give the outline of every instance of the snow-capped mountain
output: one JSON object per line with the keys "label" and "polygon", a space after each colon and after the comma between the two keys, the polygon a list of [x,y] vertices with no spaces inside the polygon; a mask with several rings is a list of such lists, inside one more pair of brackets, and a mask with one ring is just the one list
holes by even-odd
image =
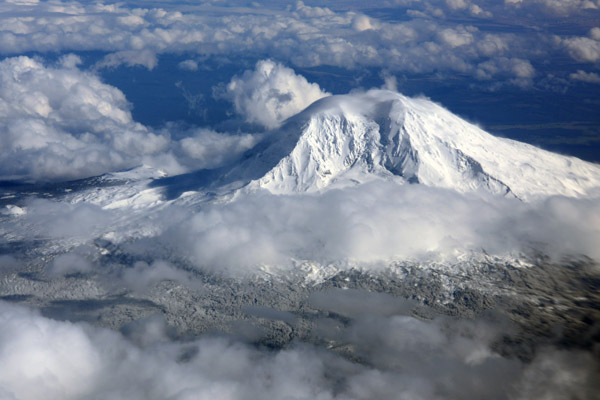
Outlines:
{"label": "snow-capped mountain", "polygon": [[[160,169],[144,166],[73,183],[74,191],[66,194],[65,200],[74,203],[91,203],[106,209],[125,208],[139,212],[159,206],[165,207],[174,202],[181,205],[202,204],[208,201],[227,202],[233,198],[230,194],[264,189],[274,194],[311,193],[352,186],[377,180],[398,184],[418,184],[455,190],[461,193],[481,191],[501,196],[514,197],[527,201],[553,195],[580,197],[600,195],[600,166],[571,157],[549,152],[527,144],[491,135],[425,98],[409,98],[392,91],[372,90],[367,92],[326,97],[314,103],[302,112],[291,118],[280,128],[273,131],[232,165],[168,177]],[[102,191],[95,188],[98,182],[102,183]],[[90,190],[81,190],[86,185],[90,185]]]}
{"label": "snow-capped mountain", "polygon": [[562,195],[574,197],[586,195],[600,187],[600,167],[573,157],[563,156],[512,140],[495,137],[428,100],[409,98],[391,91],[373,90],[367,92],[328,97],[318,101],[290,120],[261,144],[247,154],[245,159],[226,174],[234,180],[251,181],[249,188],[263,188],[275,193],[312,192],[380,179],[384,179],[402,183],[416,183],[468,192],[482,190],[498,195],[515,196],[523,200],[549,195]]}

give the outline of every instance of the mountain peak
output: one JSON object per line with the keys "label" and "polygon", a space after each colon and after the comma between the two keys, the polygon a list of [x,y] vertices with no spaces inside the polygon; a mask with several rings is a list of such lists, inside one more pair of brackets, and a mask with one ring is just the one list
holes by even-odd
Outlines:
{"label": "mountain peak", "polygon": [[573,157],[562,156],[522,143],[493,136],[429,100],[422,98],[411,98],[387,90],[371,90],[366,92],[332,96],[319,100],[291,119],[248,155],[240,167],[251,179],[250,188],[263,188],[275,193],[314,192],[381,179],[403,184],[417,183],[465,192],[483,191],[502,196],[515,196],[524,200],[550,195],[581,196],[600,187],[600,167]]}

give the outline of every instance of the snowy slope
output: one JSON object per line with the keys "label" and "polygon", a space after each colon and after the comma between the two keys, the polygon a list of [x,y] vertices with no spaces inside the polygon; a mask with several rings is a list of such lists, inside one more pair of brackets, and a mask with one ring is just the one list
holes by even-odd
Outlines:
{"label": "snowy slope", "polygon": [[292,119],[262,145],[257,147],[230,175],[251,180],[250,188],[263,188],[275,193],[314,192],[333,187],[340,187],[377,179],[385,179],[403,183],[416,183],[468,192],[482,190],[498,195],[514,196],[526,200],[549,195],[582,196],[597,191],[600,186],[600,166],[571,157],[562,156],[522,143],[493,136],[426,99],[412,99],[391,91],[372,90],[365,93],[333,96],[320,100]]}

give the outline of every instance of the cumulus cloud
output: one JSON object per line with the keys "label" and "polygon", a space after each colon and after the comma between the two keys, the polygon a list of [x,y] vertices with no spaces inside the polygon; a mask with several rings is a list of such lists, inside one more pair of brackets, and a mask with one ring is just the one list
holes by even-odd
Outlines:
{"label": "cumulus cloud", "polygon": [[303,1],[297,1],[295,5],[295,13],[296,13],[305,17],[315,17],[330,16],[336,14],[328,8],[324,7],[313,7],[305,5]]}
{"label": "cumulus cloud", "polygon": [[580,62],[595,62],[600,60],[600,35],[598,32],[598,28],[594,28],[589,33],[589,37],[575,37],[564,39],[563,43],[566,48],[573,59]]}
{"label": "cumulus cloud", "polygon": [[270,60],[258,61],[254,70],[244,72],[242,76],[234,77],[226,87],[223,97],[227,98],[234,104],[235,110],[249,122],[261,124],[267,128],[274,128],[278,126],[286,119],[296,114],[315,101],[330,94],[322,91],[318,84],[308,82],[303,76],[295,74],[293,70]]}
{"label": "cumulus cloud", "polygon": [[[70,204],[70,203],[35,198],[26,202],[25,206],[26,214],[18,220],[17,225],[12,232],[22,231],[28,238],[37,237],[44,239],[61,239],[66,238],[73,239],[77,242],[85,242],[102,233],[114,221],[111,214],[97,205],[85,203]],[[57,265],[58,270],[62,268]],[[29,229],[33,228],[33,232]]]}
{"label": "cumulus cloud", "polygon": [[57,256],[46,269],[48,276],[59,276],[76,273],[86,273],[92,271],[92,264],[84,257],[76,253],[68,253]]}
{"label": "cumulus cloud", "polygon": [[[498,355],[494,346],[509,329],[494,322],[413,318],[409,312],[412,305],[383,294],[346,290],[314,294],[307,301],[328,316],[316,322],[320,338],[333,345],[352,349],[352,362],[332,351],[304,344],[269,352],[231,339],[204,337],[178,342],[174,330],[158,315],[124,327],[123,335],[83,324],[54,321],[32,311],[0,302],[0,366],[0,397],[10,399],[129,398],[133,399],[264,398],[370,399],[403,397],[410,399],[486,397],[492,390],[501,398],[585,398],[597,393],[597,361],[587,352],[543,348],[530,364]],[[70,248],[47,265],[45,278],[60,279],[71,274],[97,273],[99,269],[77,246],[105,236],[144,260],[126,265],[110,265],[104,273],[117,285],[142,294],[165,279],[193,286],[193,276],[163,259],[174,253],[193,268],[241,276],[260,271],[292,273],[302,263],[377,271],[395,261],[453,263],[465,255],[485,253],[512,258],[539,251],[555,259],[584,256],[599,262],[600,200],[551,197],[529,205],[516,200],[467,195],[416,185],[396,186],[375,182],[342,191],[336,189],[320,195],[277,196],[262,192],[238,194],[231,202],[205,203],[184,209],[160,208],[134,213],[87,203],[75,195],[72,203],[46,200],[23,201],[0,209],[2,237],[40,240]],[[275,10],[222,7],[216,2],[181,12],[173,8],[130,8],[116,4],[21,1],[0,4],[0,53],[13,54],[28,51],[98,50],[107,53],[94,70],[122,65],[156,68],[161,53],[189,54],[177,67],[190,72],[200,69],[194,54],[241,56],[266,54],[295,66],[333,65],[346,68],[385,67],[385,86],[396,88],[396,72],[459,72],[490,81],[501,79],[524,87],[537,76],[534,59],[544,60],[555,44],[579,62],[598,62],[599,27],[592,29],[586,37],[558,37],[556,41],[518,33],[493,33],[447,20],[445,16],[467,15],[486,18],[502,14],[492,1],[460,0],[398,1],[414,19],[398,21],[302,4]],[[80,70],[81,58],[68,54],[51,65],[27,56],[0,61],[0,179],[56,180],[78,178],[145,164],[177,173],[229,164],[256,144],[259,136],[171,124],[154,131],[134,121],[123,92],[102,82],[94,72]],[[228,83],[223,92],[245,120],[272,128],[327,93],[281,64],[266,59]],[[595,9],[598,1],[507,0],[503,6],[547,10],[563,14]],[[0,267],[5,271],[19,271],[24,262],[19,255],[0,255]],[[293,313],[255,308],[254,315],[294,320]],[[598,75],[579,70],[565,77],[586,82],[598,82]]]}
{"label": "cumulus cloud", "polygon": [[176,124],[172,123],[166,125],[165,132],[175,132],[184,137],[172,144],[172,153],[177,163],[181,165],[182,172],[197,169],[209,169],[216,168],[234,161],[243,153],[254,146],[261,138],[259,135],[245,134],[241,133],[237,134],[220,133],[210,129],[196,127],[189,129],[183,129]]}
{"label": "cumulus cloud", "polygon": [[376,28],[374,27],[372,23],[370,18],[367,16],[363,14],[359,14],[354,17],[353,22],[353,26],[355,30],[360,31],[371,30]]}
{"label": "cumulus cloud", "polygon": [[500,57],[492,61],[489,61],[479,64],[477,70],[476,78],[483,80],[491,80],[499,76],[504,76],[513,84],[524,87],[532,84],[532,80],[535,76],[535,69],[528,60],[513,58]]}
{"label": "cumulus cloud", "polygon": [[405,0],[396,0],[395,4],[408,8],[408,14],[416,17],[435,18],[443,18],[448,14],[459,15],[461,14],[481,18],[490,18],[493,14],[487,9],[492,8],[497,8],[493,2],[477,0],[427,0],[423,1]]}
{"label": "cumulus cloud", "polygon": [[[201,168],[213,168],[230,161],[255,144],[257,138],[246,134],[224,134],[207,129],[191,128],[183,129],[174,124],[170,124],[158,132],[154,132],[133,120],[128,103],[123,93],[115,87],[102,83],[96,75],[78,69],[79,57],[71,55],[61,58],[56,66],[46,66],[42,61],[27,57],[8,58],[0,62],[0,175],[0,179],[59,180],[82,178],[146,164],[175,174]],[[173,132],[184,139],[171,140]]]}
{"label": "cumulus cloud", "polygon": [[459,30],[449,28],[445,29],[440,32],[440,37],[442,42],[453,48],[462,46],[470,44],[474,41],[473,35],[465,29],[459,26]]}
{"label": "cumulus cloud", "polygon": [[143,126],[134,122],[124,95],[118,89],[102,83],[96,76],[80,71],[74,66],[77,60],[64,58],[62,67],[47,67],[40,61],[26,57],[15,57],[0,62],[0,124],[2,147],[0,154],[0,169],[3,179],[18,178],[48,179],[75,178],[95,175],[112,170],[130,167],[140,162],[143,156],[166,150],[169,140],[165,137],[151,133]]}
{"label": "cumulus cloud", "polygon": [[[394,3],[401,6],[421,11],[423,14],[434,17],[440,17],[446,14],[470,14],[474,16],[491,18],[494,15],[510,15],[517,12],[529,11],[533,11],[543,15],[550,15],[564,17],[574,15],[581,15],[587,11],[599,9],[600,4],[597,0],[506,0],[502,1],[490,0],[395,0]],[[480,9],[484,14],[479,13]]]}
{"label": "cumulus cloud", "polygon": [[[174,253],[198,270],[233,276],[245,276],[270,271],[276,274],[301,273],[303,265],[314,265],[325,274],[351,268],[358,268],[368,271],[383,271],[397,261],[427,265],[434,263],[451,266],[469,258],[484,254],[509,260],[546,255],[552,261],[585,257],[600,262],[598,225],[600,221],[600,202],[597,198],[583,199],[552,197],[533,203],[524,203],[518,200],[459,193],[449,190],[417,185],[397,185],[386,182],[374,182],[355,187],[311,195],[274,195],[261,191],[238,196],[234,201],[205,204],[200,208],[162,207],[135,211],[137,215],[148,215],[152,218],[128,218],[129,208],[120,209],[109,205],[104,208],[83,202],[71,204],[47,200],[25,202],[26,215],[5,219],[4,226],[13,238],[37,238],[59,240],[72,246],[91,242],[100,236],[126,246],[127,251],[143,260],[169,260]],[[139,291],[165,278],[187,284],[190,279],[168,263],[149,263],[128,268],[124,275],[117,271],[118,280]],[[81,255],[62,255],[48,268],[51,274],[60,275],[91,270]]]}
{"label": "cumulus cloud", "polygon": [[379,75],[383,79],[384,83],[382,86],[382,89],[388,90],[396,92],[398,91],[398,85],[397,78],[393,75],[386,71]]}

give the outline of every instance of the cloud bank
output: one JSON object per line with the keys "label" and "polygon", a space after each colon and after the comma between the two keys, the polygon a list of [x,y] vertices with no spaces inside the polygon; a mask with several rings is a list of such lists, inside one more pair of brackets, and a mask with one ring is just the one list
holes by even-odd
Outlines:
{"label": "cloud bank", "polygon": [[[520,60],[529,64],[544,63],[550,56],[562,52],[581,62],[595,62],[593,38],[557,34],[550,28],[544,29],[535,16],[553,14],[562,18],[579,17],[582,13],[597,12],[598,0],[551,1],[547,0],[514,1],[438,0],[422,1],[398,0],[387,9],[397,18],[378,19],[350,9],[358,10],[365,5],[351,1],[336,3],[338,10],[321,7],[311,7],[299,2],[294,6],[285,8],[278,6],[249,8],[234,2],[225,7],[219,3],[207,3],[181,11],[167,3],[164,8],[130,8],[116,4],[89,4],[72,1],[31,3],[23,2],[7,2],[0,6],[0,13],[3,17],[0,26],[0,54],[11,55],[27,52],[101,51],[108,53],[95,67],[100,68],[121,65],[155,67],[162,53],[213,55],[229,57],[255,57],[261,54],[301,67],[328,65],[352,69],[375,67],[403,73],[464,74],[478,78],[481,64],[492,63],[497,68],[486,72],[502,80],[522,77],[522,73],[501,59]],[[485,21],[493,21],[495,15],[504,16],[499,20],[503,25],[513,16],[519,21],[524,18],[526,26],[536,25],[543,28],[536,33],[508,24],[501,32],[487,29]],[[467,18],[466,22],[456,23],[457,18]],[[189,62],[181,68],[194,67]]]}
{"label": "cloud bank", "polygon": [[[209,129],[191,128],[184,130],[172,123],[156,133],[133,120],[128,103],[123,93],[115,87],[102,83],[97,75],[77,69],[81,59],[73,55],[62,57],[57,65],[49,66],[37,59],[21,56],[0,61],[0,180],[64,180],[88,177],[145,164],[162,169],[169,173],[181,173],[196,169],[216,167],[232,160],[255,144],[257,137],[246,134],[221,134]],[[173,141],[171,133],[184,139]]]}
{"label": "cloud bank", "polygon": [[0,62],[0,124],[2,147],[0,154],[0,168],[3,178],[26,178],[41,179],[76,178],[95,175],[111,170],[131,167],[143,157],[167,149],[169,139],[152,133],[132,120],[128,104],[123,94],[116,88],[103,84],[96,76],[79,71],[76,67],[78,60],[72,57],[64,57],[62,65],[55,67],[46,67],[39,61],[26,57],[15,57]]}
{"label": "cloud bank", "polygon": [[[325,275],[340,269],[359,268],[368,271],[383,271],[396,261],[428,265],[434,262],[440,268],[449,268],[458,263],[485,254],[507,260],[535,258],[541,253],[554,262],[585,257],[598,262],[600,257],[597,245],[600,235],[597,228],[600,223],[600,200],[551,197],[536,203],[525,203],[512,199],[461,194],[448,190],[417,185],[396,186],[382,181],[341,190],[332,190],[319,195],[278,196],[262,192],[241,197],[230,203],[203,205],[196,209],[176,206],[142,211],[137,209],[94,206],[86,203],[63,204],[48,200],[31,201],[22,206],[25,214],[4,219],[4,232],[9,232],[13,240],[31,238],[32,232],[40,238],[50,238],[74,245],[88,243],[101,236],[122,247],[124,251],[144,260],[169,260],[175,255],[197,270],[238,277],[253,276],[266,270],[276,274],[302,273],[302,263],[315,264]],[[131,279],[122,276],[128,287],[146,273],[155,277],[148,284],[158,281],[162,277],[183,282],[188,278],[176,274],[163,264],[140,264],[129,272]],[[71,259],[67,258],[51,268],[53,275],[78,271]],[[149,217],[126,218],[131,212]],[[102,267],[93,267],[96,272],[104,274]],[[82,269],[90,271],[89,265],[82,263]]]}
{"label": "cloud bank", "polygon": [[[107,194],[108,203],[92,204],[85,202],[71,204],[49,200],[31,200],[20,205],[21,215],[5,215],[0,233],[15,240],[30,240],[35,237],[56,240],[74,246],[92,242],[97,238],[105,238],[142,260],[169,260],[176,254],[175,260],[185,260],[193,269],[237,277],[252,276],[266,270],[276,274],[301,273],[298,267],[306,263],[322,268],[325,275],[341,269],[358,268],[368,271],[383,271],[396,261],[428,265],[432,263],[448,268],[484,254],[510,261],[524,258],[534,260],[542,253],[551,263],[586,258],[600,263],[599,241],[600,201],[597,197],[580,199],[555,196],[531,203],[498,197],[459,193],[449,190],[418,185],[394,185],[387,182],[374,182],[351,188],[330,191],[316,195],[274,195],[264,192],[243,195],[231,202],[201,203],[197,206],[184,204],[195,198],[183,196],[181,206],[157,207],[133,204],[127,207],[118,195]],[[163,277],[172,279],[169,267],[148,262],[129,271],[136,276],[147,274],[158,276],[149,285]],[[61,259],[50,269],[53,275],[79,271],[71,258]],[[158,191],[151,200],[163,204]],[[82,271],[90,271],[90,265],[82,263]],[[174,280],[187,281],[183,275]],[[132,277],[131,282],[145,279]]]}
{"label": "cloud bank", "polygon": [[469,254],[483,251],[496,256],[515,258],[540,251],[558,261],[563,257],[587,256],[600,262],[600,253],[596,245],[600,239],[597,227],[600,222],[600,200],[553,197],[536,204],[526,204],[516,200],[460,194],[452,191],[417,185],[396,186],[383,183],[372,183],[341,191],[333,190],[320,195],[278,196],[262,193],[239,199],[233,203],[205,208],[184,223],[167,229],[160,242],[166,242],[191,259],[197,266],[215,271],[228,271],[235,274],[255,271],[258,265],[290,266],[291,260],[306,260],[328,265],[332,263],[342,268],[350,266],[378,269],[385,268],[393,260],[435,261],[452,263]]}

